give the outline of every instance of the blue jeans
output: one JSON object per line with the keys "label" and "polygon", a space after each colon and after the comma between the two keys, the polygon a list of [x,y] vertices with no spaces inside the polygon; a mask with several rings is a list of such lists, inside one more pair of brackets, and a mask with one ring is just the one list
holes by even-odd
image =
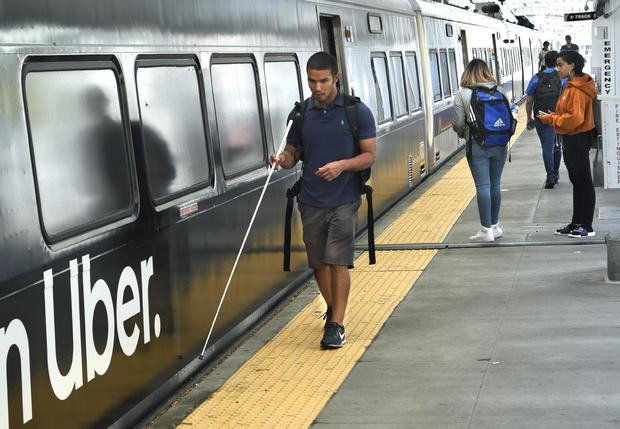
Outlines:
{"label": "blue jeans", "polygon": [[553,127],[542,123],[539,118],[535,118],[535,127],[541,143],[544,164],[547,176],[559,177],[559,169],[561,161],[562,153],[560,149],[560,145],[555,146],[556,134]]}
{"label": "blue jeans", "polygon": [[505,163],[508,151],[507,146],[481,146],[472,140],[471,155],[468,159],[469,167],[475,183],[476,188],[477,202],[481,225],[487,228],[494,224],[498,224],[501,201],[501,176]]}

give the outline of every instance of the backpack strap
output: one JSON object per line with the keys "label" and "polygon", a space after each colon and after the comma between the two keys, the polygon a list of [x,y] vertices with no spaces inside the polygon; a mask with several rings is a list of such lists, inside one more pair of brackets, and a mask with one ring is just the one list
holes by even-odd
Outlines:
{"label": "backpack strap", "polygon": [[303,136],[302,132],[305,114],[307,108],[308,98],[299,102],[295,102],[295,110],[294,121],[296,136],[300,145],[301,145],[302,151],[301,159],[303,159]]}
{"label": "backpack strap", "polygon": [[283,262],[283,271],[290,271],[290,264],[291,230],[291,223],[294,201],[295,197],[299,194],[301,187],[301,178],[296,181],[294,185],[286,191],[287,203],[286,211],[285,216],[285,225],[284,240],[283,253],[284,257]]}
{"label": "backpack strap", "polygon": [[[286,191],[287,202],[287,206],[285,214],[285,225],[283,251],[283,271],[290,271],[290,258],[291,236],[291,228],[294,200],[300,192],[301,188],[301,177]],[[295,131],[299,144],[301,145],[302,151],[301,159],[303,160],[303,136],[302,131],[305,113],[307,108],[308,98],[299,102],[295,102],[295,110],[294,119]]]}
{"label": "backpack strap", "polygon": [[359,150],[361,150],[360,146],[359,137],[359,124],[357,110],[357,103],[362,101],[357,97],[346,94],[343,94],[344,98],[344,102],[345,114],[351,128],[355,147]]}
{"label": "backpack strap", "polygon": [[[372,199],[373,188],[365,182],[370,178],[370,168],[359,171],[361,184],[361,193],[366,195],[367,205],[367,220],[368,226],[367,235],[368,239],[369,265],[376,264],[376,257],[374,235],[374,213]],[[351,129],[355,147],[361,154],[361,148],[359,134],[359,125],[357,105],[361,100],[357,97],[344,94],[344,101],[345,113]]]}

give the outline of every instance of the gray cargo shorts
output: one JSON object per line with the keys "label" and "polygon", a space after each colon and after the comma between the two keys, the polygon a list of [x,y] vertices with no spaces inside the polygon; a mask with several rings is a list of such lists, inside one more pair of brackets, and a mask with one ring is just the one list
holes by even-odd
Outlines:
{"label": "gray cargo shorts", "polygon": [[353,268],[354,256],[355,232],[357,220],[357,212],[361,204],[361,200],[335,207],[315,207],[300,203],[298,205],[303,227],[303,235],[309,266],[314,269],[320,268],[327,265],[339,265]]}

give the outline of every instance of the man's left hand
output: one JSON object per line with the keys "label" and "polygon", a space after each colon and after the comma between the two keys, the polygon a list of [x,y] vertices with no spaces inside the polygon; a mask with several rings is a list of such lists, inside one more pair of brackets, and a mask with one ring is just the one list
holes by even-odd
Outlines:
{"label": "man's left hand", "polygon": [[336,162],[331,162],[318,169],[314,174],[321,177],[327,181],[331,181],[338,177],[342,172],[344,168],[341,161],[334,161]]}

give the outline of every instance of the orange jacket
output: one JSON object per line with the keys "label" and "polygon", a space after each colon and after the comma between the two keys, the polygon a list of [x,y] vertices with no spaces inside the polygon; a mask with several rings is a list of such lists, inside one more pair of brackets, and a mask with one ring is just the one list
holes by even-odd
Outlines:
{"label": "orange jacket", "polygon": [[594,122],[592,106],[593,100],[598,93],[593,80],[589,75],[585,74],[567,82],[565,87],[561,94],[556,106],[556,111],[549,114],[538,117],[545,124],[552,125],[558,134],[568,135],[572,135],[588,131],[594,129]]}

